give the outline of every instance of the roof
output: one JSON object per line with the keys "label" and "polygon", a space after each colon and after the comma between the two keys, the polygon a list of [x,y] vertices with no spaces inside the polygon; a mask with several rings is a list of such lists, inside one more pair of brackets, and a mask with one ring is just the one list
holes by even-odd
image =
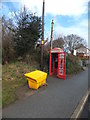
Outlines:
{"label": "roof", "polygon": [[56,53],[65,52],[60,48],[53,48],[52,50],[51,48],[51,53]]}
{"label": "roof", "polygon": [[90,49],[84,46],[80,46],[82,47],[78,47],[74,50],[76,50],[84,48],[89,50],[90,52]]}

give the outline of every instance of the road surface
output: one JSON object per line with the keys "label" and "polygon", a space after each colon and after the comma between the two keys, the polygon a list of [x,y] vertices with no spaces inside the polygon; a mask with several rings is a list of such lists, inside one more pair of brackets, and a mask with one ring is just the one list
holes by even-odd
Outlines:
{"label": "road surface", "polygon": [[87,100],[81,113],[79,117],[80,119],[84,118],[82,119],[86,118],[89,118],[90,120],[90,94]]}
{"label": "road surface", "polygon": [[88,101],[87,101],[83,109],[79,118],[88,118],[89,117],[88,114],[89,110],[88,112]]}
{"label": "road surface", "polygon": [[30,96],[27,98],[23,100],[18,101],[11,105],[7,107],[2,110],[3,116],[3,118],[70,118],[72,114],[82,98],[86,91],[87,91],[88,87],[88,69],[86,69],[86,70],[70,77],[67,77],[66,80],[59,79],[55,77],[48,77],[48,82],[47,80],[48,85],[47,87],[43,87],[38,90],[34,95]]}

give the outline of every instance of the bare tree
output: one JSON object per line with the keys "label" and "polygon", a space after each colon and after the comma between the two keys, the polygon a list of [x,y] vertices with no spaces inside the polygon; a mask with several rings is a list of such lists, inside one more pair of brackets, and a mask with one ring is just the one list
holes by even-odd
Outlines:
{"label": "bare tree", "polygon": [[59,48],[63,48],[64,42],[63,38],[60,37],[58,38],[57,39],[53,41],[53,48],[58,47]]}
{"label": "bare tree", "polygon": [[64,50],[65,48],[67,52],[68,49],[71,53],[72,55],[73,53],[75,48],[76,49],[78,47],[82,46],[80,45],[86,46],[86,42],[85,39],[84,39],[81,37],[77,35],[71,34],[72,35],[68,35],[64,37],[64,42],[65,42],[64,46]]}
{"label": "bare tree", "polygon": [[[58,38],[52,41],[52,48],[59,47],[57,48],[62,48],[63,50],[64,43],[64,39],[62,37],[58,37]],[[48,53],[50,50],[50,42],[48,42],[45,46],[45,49]]]}
{"label": "bare tree", "polygon": [[5,18],[3,15],[2,20],[2,57],[3,63],[11,61],[9,60],[12,59],[14,56],[13,43],[14,43],[13,40],[13,32],[8,28],[11,27],[11,29],[13,25],[11,20],[9,19],[10,20],[5,20]]}

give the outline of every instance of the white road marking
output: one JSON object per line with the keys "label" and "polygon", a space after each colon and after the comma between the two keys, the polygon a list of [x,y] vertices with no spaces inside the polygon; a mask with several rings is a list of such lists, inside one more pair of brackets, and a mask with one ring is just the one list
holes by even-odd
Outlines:
{"label": "white road marking", "polygon": [[87,100],[89,95],[90,91],[88,90],[81,100],[79,104],[75,110],[72,116],[71,115],[71,119],[74,118],[74,120],[77,120],[75,119],[79,118],[80,115],[82,111]]}

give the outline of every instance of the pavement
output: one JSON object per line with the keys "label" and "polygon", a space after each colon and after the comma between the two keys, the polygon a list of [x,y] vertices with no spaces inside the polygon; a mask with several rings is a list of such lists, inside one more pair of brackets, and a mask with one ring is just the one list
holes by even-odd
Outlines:
{"label": "pavement", "polygon": [[59,79],[56,77],[49,77],[48,75],[48,81],[47,79],[48,86],[46,87],[39,88],[39,90],[34,94],[23,100],[17,101],[13,104],[7,107],[2,110],[2,114],[3,118],[70,118],[78,105],[80,101],[86,92],[88,88],[88,69],[86,69],[86,70],[75,75],[67,77],[66,80],[60,79]]}

